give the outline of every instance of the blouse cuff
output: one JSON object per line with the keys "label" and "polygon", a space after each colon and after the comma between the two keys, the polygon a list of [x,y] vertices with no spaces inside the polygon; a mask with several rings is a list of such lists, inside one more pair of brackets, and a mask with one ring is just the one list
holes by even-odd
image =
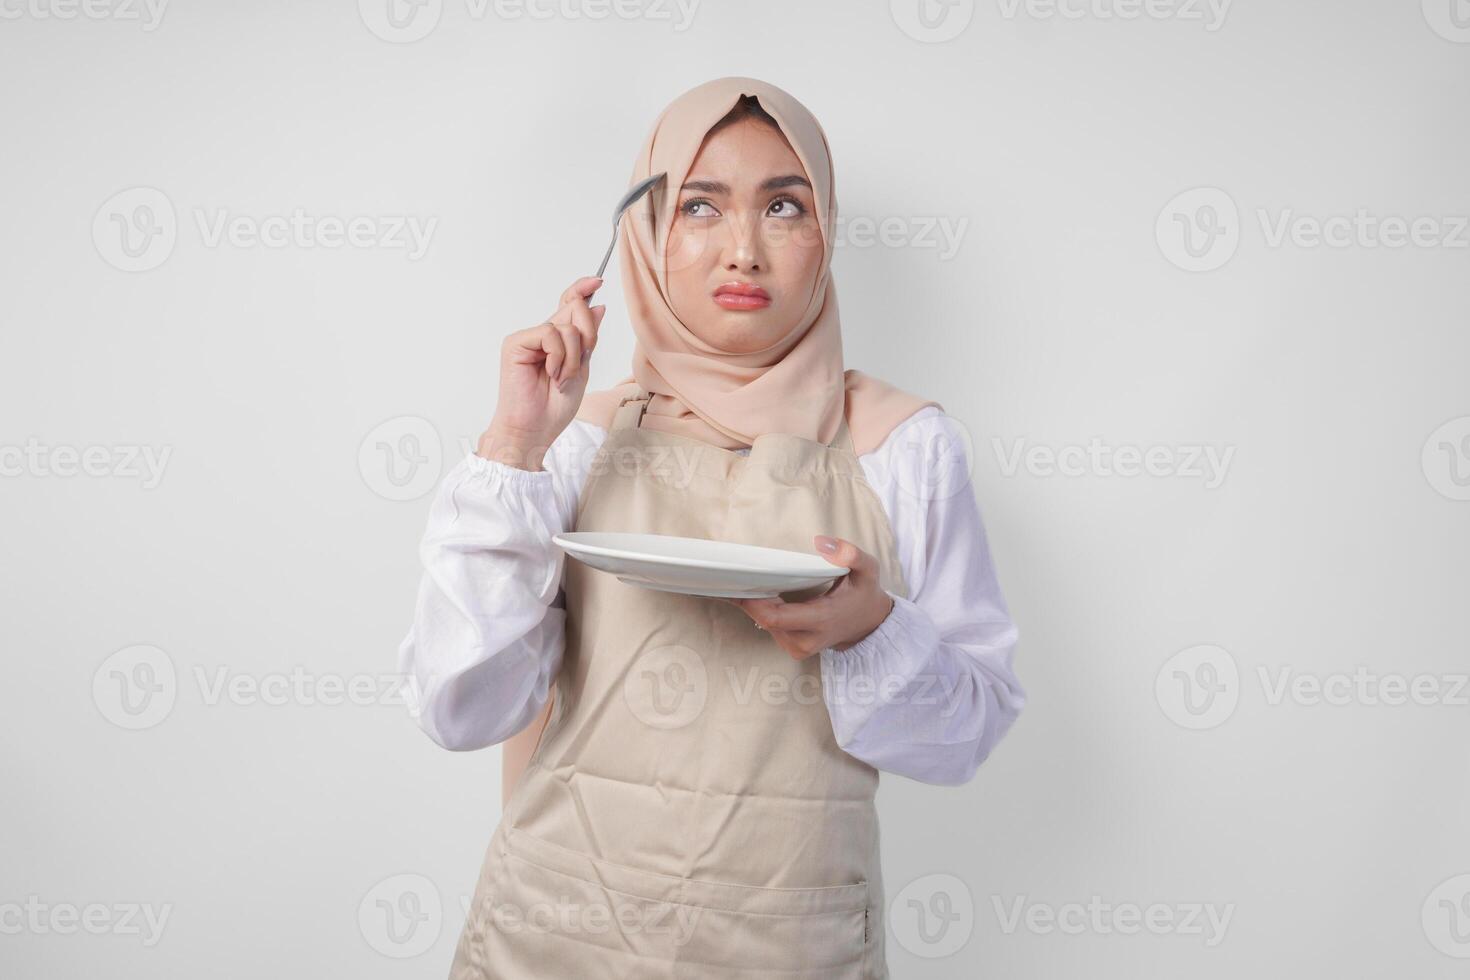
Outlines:
{"label": "blouse cuff", "polygon": [[867,636],[845,650],[826,648],[820,652],[824,694],[839,745],[849,745],[868,721],[892,700],[901,700],[932,658],[940,640],[937,627],[927,612],[908,599],[889,593],[893,600],[893,608],[881,624]]}
{"label": "blouse cuff", "polygon": [[498,461],[484,458],[470,451],[463,462],[470,476],[468,484],[493,491],[505,488],[521,493],[528,493],[549,491],[553,484],[553,474],[548,470],[529,471]]}

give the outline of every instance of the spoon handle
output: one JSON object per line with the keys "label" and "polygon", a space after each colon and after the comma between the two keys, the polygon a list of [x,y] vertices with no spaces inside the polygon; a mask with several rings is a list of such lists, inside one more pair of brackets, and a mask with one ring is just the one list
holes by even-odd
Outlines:
{"label": "spoon handle", "polygon": [[[604,255],[596,273],[596,278],[602,278],[609,262],[618,237],[618,227],[615,223],[612,239]],[[596,291],[586,297],[589,307],[591,304],[591,300]]]}
{"label": "spoon handle", "polygon": [[[667,173],[661,172],[642,181],[626,194],[615,209],[613,217],[613,236],[596,274],[597,278],[602,278],[617,242],[620,223],[623,214],[637,201],[647,194],[651,189],[664,181]],[[589,305],[595,291],[587,297]]]}

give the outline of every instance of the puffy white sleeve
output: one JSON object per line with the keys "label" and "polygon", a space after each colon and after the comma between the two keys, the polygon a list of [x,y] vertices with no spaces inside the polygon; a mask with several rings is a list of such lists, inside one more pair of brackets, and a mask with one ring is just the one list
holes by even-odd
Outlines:
{"label": "puffy white sleeve", "polygon": [[575,420],[551,446],[541,471],[525,471],[469,453],[446,474],[432,502],[419,553],[423,571],[411,626],[398,651],[399,672],[405,677],[408,709],[421,728],[438,744],[452,750],[472,750],[500,743],[529,725],[545,705],[564,652],[566,616],[560,591],[564,555],[550,540],[573,522],[578,494],[603,430]]}
{"label": "puffy white sleeve", "polygon": [[838,746],[875,767],[928,783],[956,785],[969,781],[1018,717],[1026,696],[1011,666],[1018,635],[999,586],[971,480],[962,431],[957,421],[930,405],[899,426],[880,448],[861,457],[864,470],[889,512],[910,597],[895,596],[892,613],[875,631],[843,652],[830,648],[820,652],[824,693]]}

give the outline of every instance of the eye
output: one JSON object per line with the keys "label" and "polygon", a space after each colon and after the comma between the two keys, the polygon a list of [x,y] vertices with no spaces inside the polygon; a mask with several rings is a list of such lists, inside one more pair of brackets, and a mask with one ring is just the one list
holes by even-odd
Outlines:
{"label": "eye", "polygon": [[[714,207],[712,203],[705,199],[692,199],[683,203],[679,209],[680,214],[689,217],[711,217],[718,216],[718,212]],[[699,213],[698,208],[708,208],[707,212]]]}
{"label": "eye", "polygon": [[776,217],[787,218],[800,217],[806,213],[806,208],[795,198],[788,196],[782,196],[771,203],[769,213]]}

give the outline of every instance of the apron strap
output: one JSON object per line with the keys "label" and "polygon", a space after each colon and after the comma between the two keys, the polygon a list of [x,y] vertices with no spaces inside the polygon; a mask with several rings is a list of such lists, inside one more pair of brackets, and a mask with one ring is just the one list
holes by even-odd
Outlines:
{"label": "apron strap", "polygon": [[[613,430],[639,427],[642,418],[649,404],[651,396],[640,388],[638,394],[623,398],[617,407],[612,425]],[[837,430],[828,447],[844,450],[855,455],[855,451],[845,411],[844,411]]]}
{"label": "apron strap", "polygon": [[855,451],[845,411],[844,412],[837,430],[828,448],[836,448],[844,450],[855,455]]}
{"label": "apron strap", "polygon": [[620,401],[613,420],[612,429],[637,428],[641,422],[642,417],[648,406],[651,397],[639,387],[638,394],[626,397]]}

